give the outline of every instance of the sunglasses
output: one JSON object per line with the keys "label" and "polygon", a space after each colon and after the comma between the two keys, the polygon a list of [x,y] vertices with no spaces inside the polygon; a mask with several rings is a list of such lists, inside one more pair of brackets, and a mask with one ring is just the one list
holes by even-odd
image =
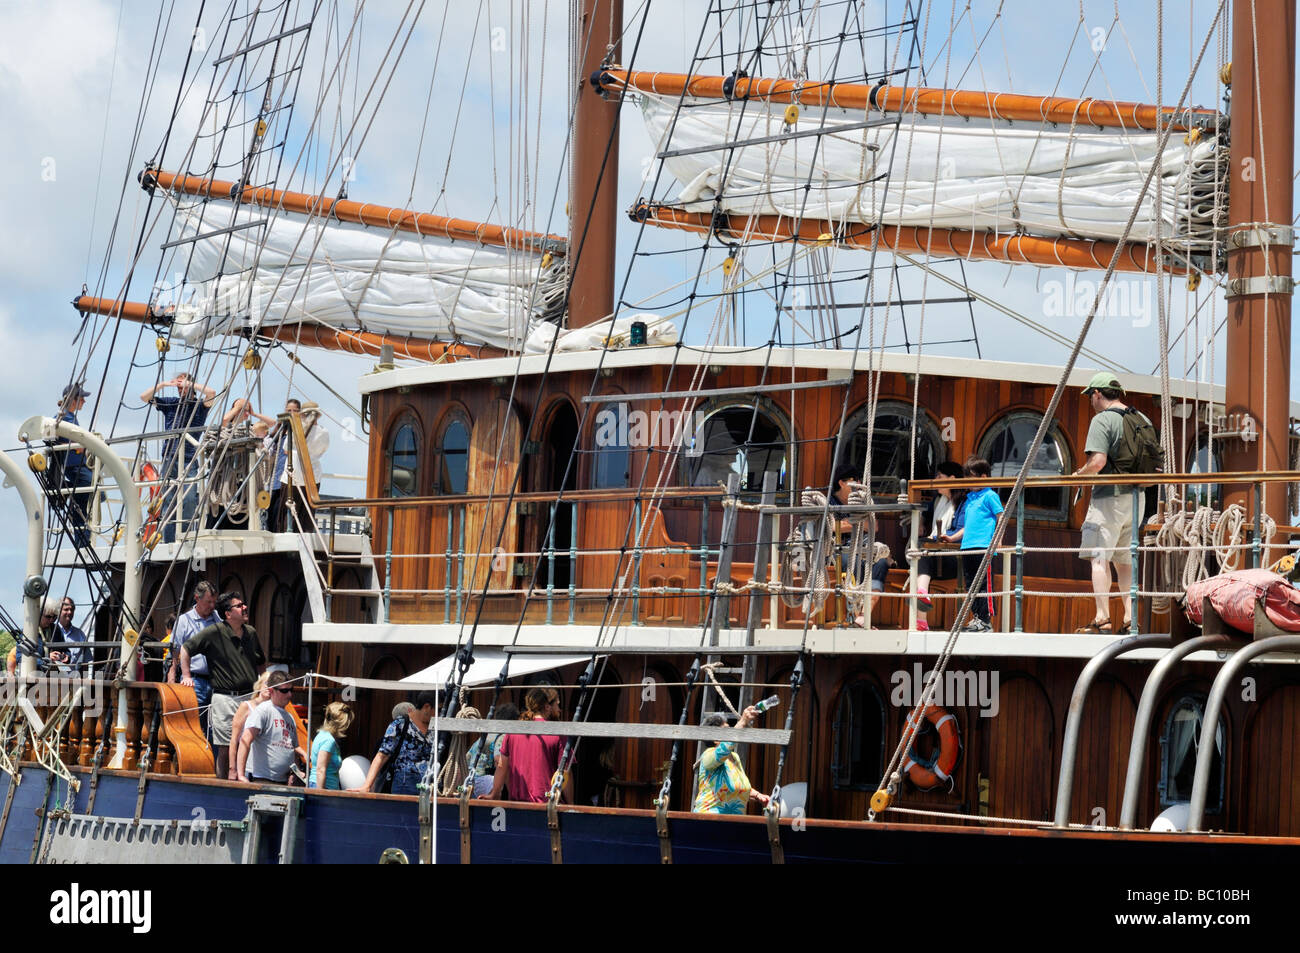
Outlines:
{"label": "sunglasses", "polygon": [[292,690],[290,687],[273,686],[271,690],[275,692],[286,694],[291,694]]}

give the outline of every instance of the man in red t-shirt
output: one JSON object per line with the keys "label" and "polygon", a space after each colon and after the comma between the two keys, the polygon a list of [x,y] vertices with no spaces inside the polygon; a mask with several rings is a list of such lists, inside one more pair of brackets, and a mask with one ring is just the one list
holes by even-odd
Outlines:
{"label": "man in red t-shirt", "polygon": [[[506,735],[502,742],[492,790],[481,797],[495,800],[501,797],[503,788],[507,788],[512,800],[541,803],[546,801],[564,749],[564,738],[551,735]],[[525,699],[525,711],[519,720],[526,721],[557,720],[561,712],[558,690],[547,687],[529,689]],[[564,789],[567,795],[569,786],[567,776]]]}

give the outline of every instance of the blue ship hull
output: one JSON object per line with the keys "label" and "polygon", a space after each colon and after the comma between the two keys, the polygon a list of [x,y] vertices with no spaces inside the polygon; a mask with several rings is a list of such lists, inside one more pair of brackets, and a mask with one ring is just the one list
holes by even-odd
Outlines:
{"label": "blue ship hull", "polygon": [[[943,860],[955,862],[1181,863],[1186,862],[1300,862],[1300,839],[1288,838],[1009,829],[810,820],[800,823],[782,821],[781,840],[786,862],[892,863]],[[377,863],[383,850],[397,847],[414,863],[418,859],[419,827],[415,798],[273,788],[263,792],[303,797],[295,862],[312,864]],[[568,808],[559,813],[564,863],[660,863],[660,849],[653,812],[626,809]],[[60,809],[89,814],[90,773],[77,771],[82,786],[68,802],[69,788],[40,767],[24,766],[20,785],[0,774],[0,806],[13,796],[0,838],[0,863],[25,864],[36,860],[44,813]],[[479,801],[470,806],[471,861],[475,863],[551,863],[551,836],[544,807]],[[669,813],[673,863],[771,863],[766,823],[759,817],[708,817]],[[232,783],[153,776],[147,781],[141,813],[142,819],[242,821],[255,788]],[[138,774],[101,771],[95,797],[95,816],[130,819],[136,814]],[[444,798],[437,806],[437,863],[461,863],[459,803]]]}

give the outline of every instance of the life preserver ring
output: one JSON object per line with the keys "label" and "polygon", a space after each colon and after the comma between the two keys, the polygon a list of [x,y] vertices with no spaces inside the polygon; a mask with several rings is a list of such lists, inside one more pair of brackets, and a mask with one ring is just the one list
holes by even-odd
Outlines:
{"label": "life preserver ring", "polygon": [[148,540],[156,533],[160,522],[161,500],[161,487],[159,483],[159,476],[152,464],[147,462],[142,465],[139,478],[141,482],[148,482],[152,484],[147,488],[147,495],[142,493],[142,504],[145,504],[146,516],[143,533],[143,539]]}
{"label": "life preserver ring", "polygon": [[[939,706],[931,705],[926,708],[922,714],[937,731],[940,741],[938,750],[928,758],[921,757],[915,748],[915,736],[908,750],[904,770],[913,784],[920,790],[930,790],[945,782],[951,782],[951,774],[960,756],[960,739],[958,725],[955,717]],[[911,715],[907,720],[911,726]]]}

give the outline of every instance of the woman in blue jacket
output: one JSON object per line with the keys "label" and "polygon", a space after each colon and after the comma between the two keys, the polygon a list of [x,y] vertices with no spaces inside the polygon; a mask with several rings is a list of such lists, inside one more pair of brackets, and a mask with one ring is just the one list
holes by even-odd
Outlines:
{"label": "woman in blue jacket", "polygon": [[[944,541],[961,543],[963,568],[968,582],[978,569],[984,551],[992,540],[998,516],[1003,512],[1003,506],[996,491],[987,486],[968,491],[960,515],[960,526],[944,537]],[[991,559],[988,569],[979,581],[972,607],[973,618],[963,631],[978,632],[991,632],[991,616],[992,600],[988,594],[992,571]],[[965,461],[963,472],[967,478],[987,478],[992,474],[988,460],[972,456]]]}

